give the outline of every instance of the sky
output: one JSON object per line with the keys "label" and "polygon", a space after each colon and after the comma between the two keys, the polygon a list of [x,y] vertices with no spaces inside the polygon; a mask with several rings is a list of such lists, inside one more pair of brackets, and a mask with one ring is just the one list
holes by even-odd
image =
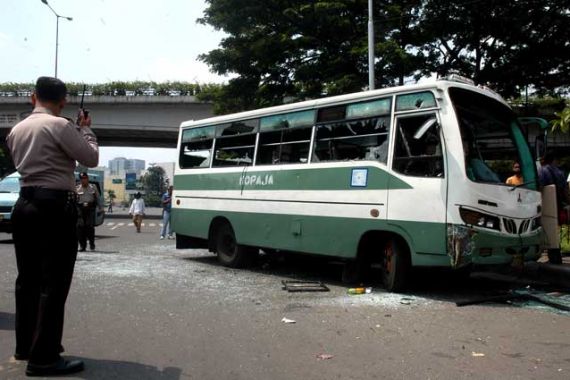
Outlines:
{"label": "sky", "polygon": [[[194,83],[220,83],[229,80],[209,72],[208,66],[197,60],[197,56],[216,48],[225,34],[210,27],[196,23],[206,7],[205,1],[199,0],[47,0],[50,6],[61,16],[72,17],[72,22],[60,17],[59,26],[58,76],[62,81],[87,83],[105,83],[113,81],[186,81]],[[40,0],[0,0],[0,82],[34,82],[40,75],[54,76],[55,67],[56,15]],[[156,162],[175,161],[176,149],[100,147],[100,165],[107,165],[108,160],[118,156],[122,157],[144,159],[147,163]]]}

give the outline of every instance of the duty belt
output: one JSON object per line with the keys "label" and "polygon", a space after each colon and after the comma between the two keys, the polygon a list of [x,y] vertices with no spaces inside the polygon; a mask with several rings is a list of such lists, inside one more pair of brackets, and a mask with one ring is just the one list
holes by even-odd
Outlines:
{"label": "duty belt", "polygon": [[63,190],[52,189],[39,187],[22,187],[20,190],[20,197],[21,197],[27,200],[42,200],[65,201],[75,201],[77,196],[75,192],[71,191]]}

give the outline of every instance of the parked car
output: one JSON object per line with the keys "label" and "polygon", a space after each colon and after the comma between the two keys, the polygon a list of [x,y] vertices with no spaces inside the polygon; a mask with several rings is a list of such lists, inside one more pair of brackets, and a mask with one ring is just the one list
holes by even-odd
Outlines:
{"label": "parked car", "polygon": [[[20,175],[17,171],[0,180],[0,232],[12,233],[12,224],[11,220],[12,210],[19,196],[20,186]],[[99,174],[88,172],[89,176],[89,182],[97,187],[101,198],[101,204],[103,204],[103,179]],[[100,225],[104,222],[105,212],[101,210],[96,210],[95,217],[95,227]],[[78,178],[78,171],[74,175]]]}
{"label": "parked car", "polygon": [[0,182],[0,232],[12,233],[12,227],[11,218],[12,210],[19,196],[20,186],[19,181],[20,175],[16,172],[3,178]]}

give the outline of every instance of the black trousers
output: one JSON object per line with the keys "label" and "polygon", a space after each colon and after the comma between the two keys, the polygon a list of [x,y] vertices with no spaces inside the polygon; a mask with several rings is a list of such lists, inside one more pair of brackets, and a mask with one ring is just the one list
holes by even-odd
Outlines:
{"label": "black trousers", "polygon": [[81,205],[78,206],[77,231],[77,234],[80,246],[83,250],[86,246],[88,240],[92,247],[94,244],[95,229],[94,227],[95,211],[95,207],[89,206],[85,207]]}
{"label": "black trousers", "polygon": [[13,228],[13,238],[15,246],[18,272],[15,294],[16,302],[16,354],[30,357],[30,362],[36,364],[49,364],[59,359],[64,320],[64,309],[72,279],[77,252],[76,221],[78,215],[73,197],[28,196],[24,199],[22,191],[20,197],[16,203],[12,214]]}

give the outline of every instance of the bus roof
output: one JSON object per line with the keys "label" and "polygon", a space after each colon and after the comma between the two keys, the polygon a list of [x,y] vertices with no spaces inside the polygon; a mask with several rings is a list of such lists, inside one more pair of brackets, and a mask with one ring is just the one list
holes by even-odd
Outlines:
{"label": "bus roof", "polygon": [[425,90],[445,90],[450,87],[458,87],[474,91],[490,97],[502,103],[510,108],[504,99],[498,94],[488,88],[472,85],[461,81],[449,80],[436,80],[421,84],[407,85],[341,95],[322,98],[287,104],[236,113],[199,120],[191,120],[182,122],[180,126],[182,128],[202,126],[208,124],[217,124],[226,123],[234,121],[260,117],[293,111],[299,111],[319,107],[335,105],[357,100],[362,101],[379,97],[379,96],[414,92]]}

